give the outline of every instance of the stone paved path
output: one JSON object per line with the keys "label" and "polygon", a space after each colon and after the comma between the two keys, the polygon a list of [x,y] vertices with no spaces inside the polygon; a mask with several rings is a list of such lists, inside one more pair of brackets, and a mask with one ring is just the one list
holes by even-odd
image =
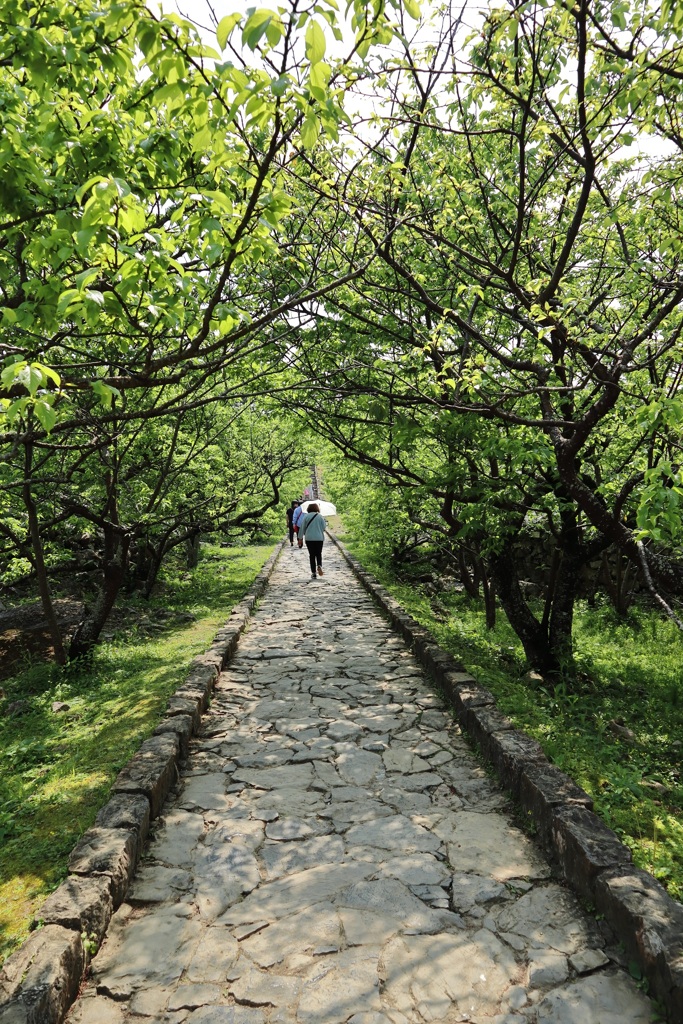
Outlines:
{"label": "stone paved path", "polygon": [[505,799],[475,760],[412,655],[379,615],[331,543],[325,543],[325,579],[309,583],[306,553],[285,548],[269,588],[228,670],[224,672],[174,801],[168,804],[129,897],[113,919],[108,938],[94,962],[91,982],[69,1016],[70,1024],[113,1024],[149,1020],[178,1024],[393,1024],[467,1021],[485,1024],[648,1024],[653,1009],[628,976],[605,956],[598,924],[583,915],[572,895],[552,880],[547,863],[505,812]]}

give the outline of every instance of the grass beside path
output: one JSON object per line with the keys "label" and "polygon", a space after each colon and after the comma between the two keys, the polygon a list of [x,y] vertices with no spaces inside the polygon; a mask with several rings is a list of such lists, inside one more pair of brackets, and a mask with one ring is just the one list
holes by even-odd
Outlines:
{"label": "grass beside path", "polygon": [[[198,569],[167,571],[157,595],[151,602],[128,598],[118,630],[98,648],[91,664],[62,670],[52,665],[31,665],[3,683],[7,702],[24,701],[20,714],[0,718],[0,962],[26,937],[30,922],[45,898],[65,876],[68,856],[79,836],[91,826],[98,810],[105,803],[116,775],[155,726],[165,710],[167,698],[185,678],[190,660],[209,646],[214,634],[249,587],[274,548],[272,544],[239,548],[204,547]],[[51,706],[56,700],[68,704],[68,712],[54,713]]]}
{"label": "grass beside path", "polygon": [[635,864],[657,876],[673,897],[683,901],[683,781],[680,773],[683,750],[683,641],[674,624],[649,609],[636,609],[625,622],[618,619],[610,607],[579,604],[575,618],[574,638],[578,676],[571,685],[559,686],[553,692],[542,684],[529,682],[523,651],[503,612],[499,609],[496,628],[487,632],[482,606],[453,591],[429,597],[417,582],[398,581],[370,550],[346,534],[344,542],[414,618],[431,630],[440,645],[455,655],[477,679],[494,693],[499,707],[520,728],[540,742],[547,756],[593,796],[597,812],[632,851]]}

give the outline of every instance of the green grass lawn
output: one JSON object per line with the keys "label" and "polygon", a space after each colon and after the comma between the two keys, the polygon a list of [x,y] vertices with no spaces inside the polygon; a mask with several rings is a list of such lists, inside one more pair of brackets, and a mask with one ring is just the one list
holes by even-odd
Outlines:
{"label": "green grass lawn", "polygon": [[[226,549],[204,546],[199,567],[191,572],[167,570],[158,595],[149,603],[133,597],[120,603],[127,605],[123,626],[97,649],[92,663],[63,670],[48,664],[27,665],[19,674],[5,681],[6,703],[21,700],[26,703],[19,715],[0,717],[0,960],[4,958],[22,941],[43,900],[65,876],[68,856],[79,836],[91,825],[99,808],[106,802],[114,777],[161,718],[169,696],[185,678],[190,660],[209,646],[214,634],[226,620],[233,605],[245,594],[274,547],[270,545]],[[51,710],[54,700],[68,704],[69,710],[55,715]]]}
{"label": "green grass lawn", "polygon": [[[575,619],[574,640],[578,675],[573,684],[553,690],[529,681],[522,648],[501,609],[495,630],[487,631],[482,607],[458,592],[440,594],[436,603],[417,584],[398,581],[373,555],[372,551],[344,536],[345,543],[417,620],[430,629],[441,645],[459,659],[474,676],[494,693],[499,706],[518,726],[540,742],[547,756],[594,797],[596,811],[632,850],[635,863],[655,875],[676,899],[683,900],[683,785],[681,775],[683,748],[683,638],[673,623],[649,609],[636,609],[624,623],[607,605],[591,608],[579,603]],[[633,739],[618,735],[620,727],[632,731]]]}

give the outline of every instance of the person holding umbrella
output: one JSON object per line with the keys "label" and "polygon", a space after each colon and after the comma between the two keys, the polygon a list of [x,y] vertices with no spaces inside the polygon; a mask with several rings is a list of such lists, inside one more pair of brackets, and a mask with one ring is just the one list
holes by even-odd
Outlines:
{"label": "person holding umbrella", "polygon": [[309,502],[305,513],[299,518],[298,545],[302,547],[305,540],[309,555],[312,581],[316,579],[316,571],[318,576],[323,577],[322,560],[322,552],[324,541],[324,533],[326,526],[326,522],[320,512],[318,503]]}

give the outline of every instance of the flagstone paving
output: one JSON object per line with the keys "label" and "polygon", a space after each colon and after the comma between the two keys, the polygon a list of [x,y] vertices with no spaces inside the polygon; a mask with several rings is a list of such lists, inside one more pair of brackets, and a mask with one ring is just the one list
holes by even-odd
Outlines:
{"label": "flagstone paving", "polygon": [[472,755],[436,692],[403,642],[389,629],[332,544],[325,544],[325,578],[309,582],[306,552],[286,548],[233,662],[222,675],[174,799],[167,804],[126,902],[115,916],[84,993],[69,1015],[70,1024],[120,1024],[148,1020],[177,1024],[405,1024],[467,1021],[483,1024],[648,1024],[653,1008],[606,945],[606,936],[566,889],[553,880],[548,864],[506,811],[506,799]]}

